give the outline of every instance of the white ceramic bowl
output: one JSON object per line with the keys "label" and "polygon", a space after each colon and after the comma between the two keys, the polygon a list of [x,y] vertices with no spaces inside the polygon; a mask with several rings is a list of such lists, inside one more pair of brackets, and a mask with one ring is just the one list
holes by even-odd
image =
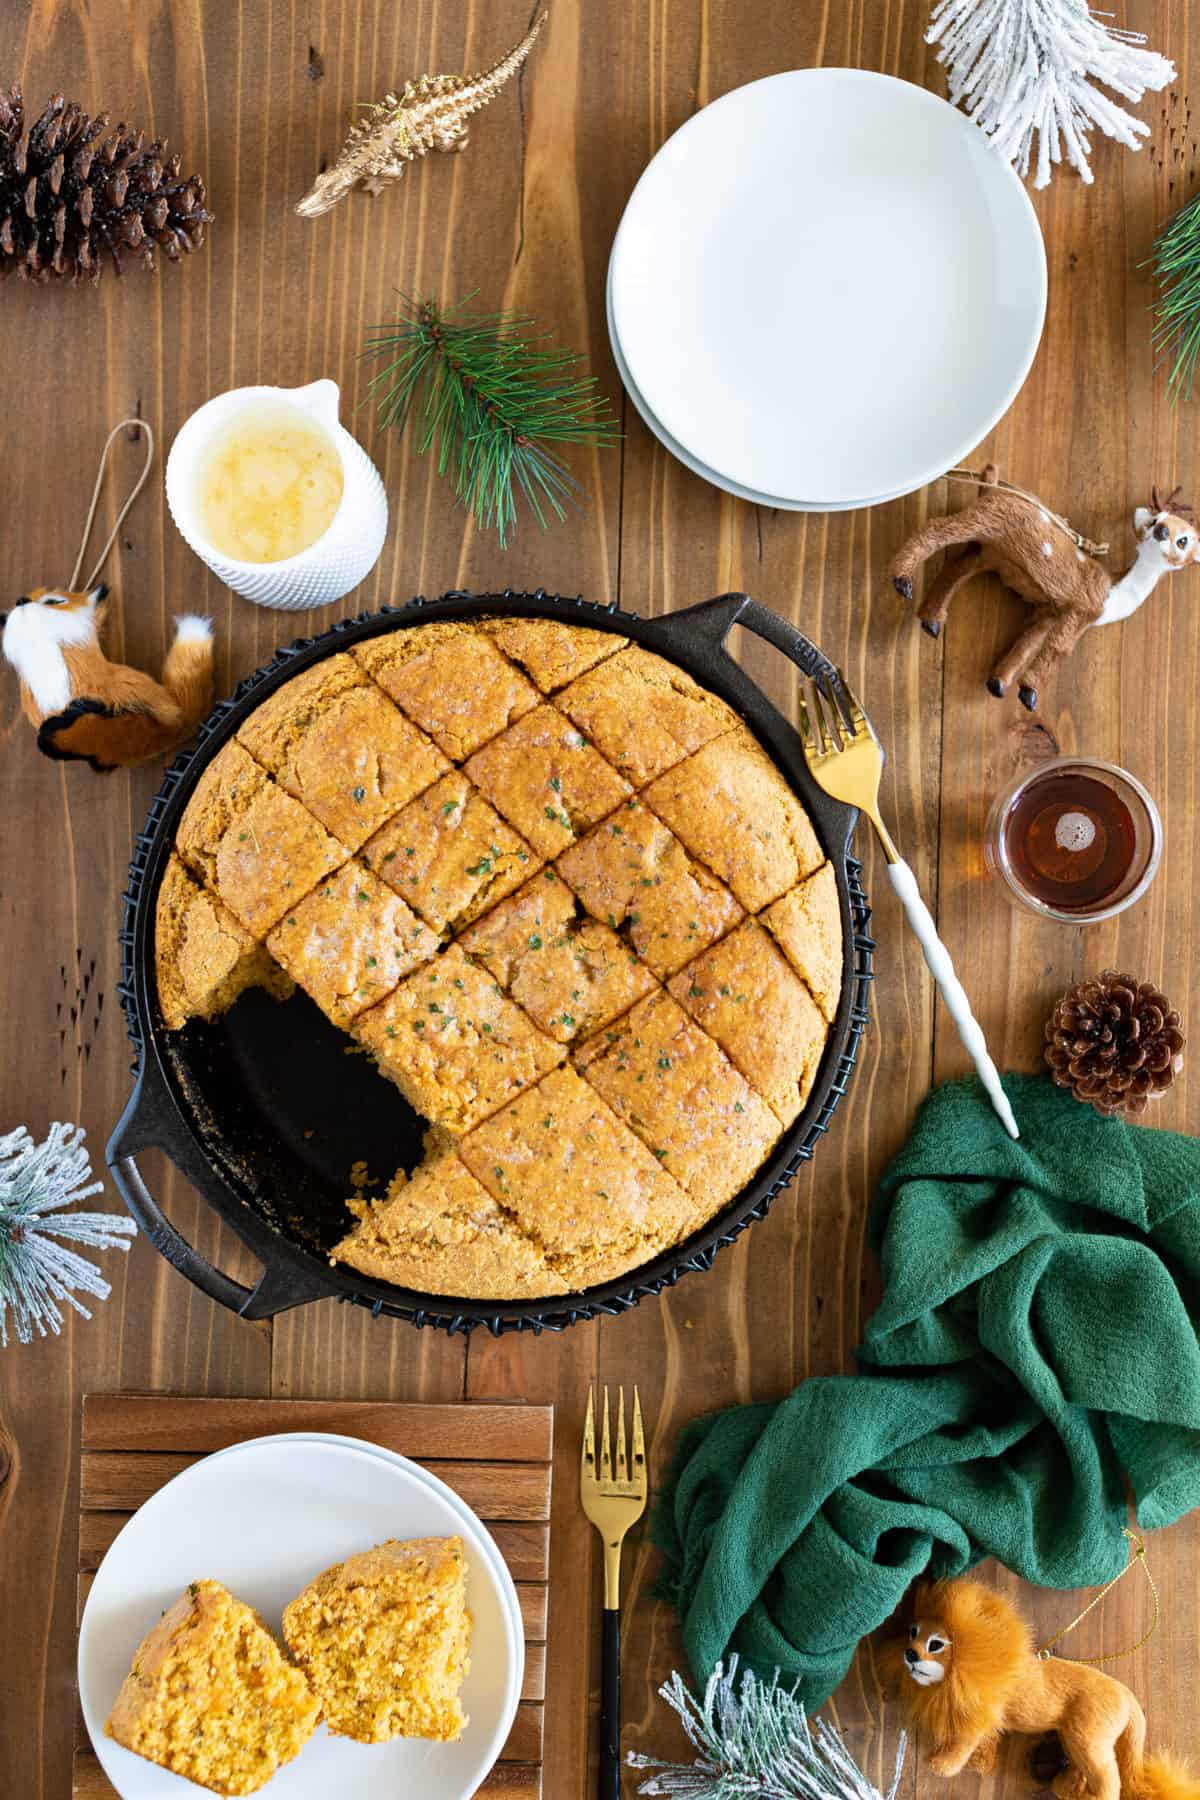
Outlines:
{"label": "white ceramic bowl", "polygon": [[955,464],[989,432],[1017,394],[1036,352],[1045,312],[1046,264],[1037,217],[1019,179],[965,116],[933,94],[895,78],[860,70],[810,69],[773,76],[733,91],[692,117],[659,151],[634,189],[614,242],[610,272],[612,336],[650,424],[734,493],[808,510],[836,510],[872,504],[914,490]]}
{"label": "white ceramic bowl", "polygon": [[[339,389],[332,380],[320,380],[302,388],[250,387],[231,390],[208,401],[189,417],[175,438],[166,465],[166,495],[174,522],[193,551],[233,590],[265,606],[288,611],[332,604],[364,580],[379,558],[387,533],[388,511],[383,482],[366,452],[338,421]],[[205,451],[217,429],[257,398],[285,404],[324,427],[341,459],[343,476],[343,497],[331,525],[315,543],[293,557],[270,563],[242,562],[223,555],[205,538],[196,504],[196,477]]]}
{"label": "white ceramic bowl", "polygon": [[104,1722],[139,1641],[167,1605],[194,1579],[212,1575],[257,1608],[276,1630],[285,1605],[315,1574],[349,1554],[391,1537],[461,1534],[468,1559],[468,1602],[473,1620],[470,1670],[462,1696],[471,1720],[459,1743],[444,1745],[405,1739],[371,1747],[329,1736],[324,1727],[271,1782],[271,1795],[287,1800],[378,1800],[379,1793],[420,1793],[423,1800],[470,1800],[502,1748],[516,1712],[525,1658],[516,1593],[494,1545],[470,1512],[418,1466],[344,1439],[282,1436],[252,1440],[194,1464],[143,1505],[113,1542],[97,1574],[81,1621],[78,1666],[80,1698],[88,1731],[106,1776],[124,1800],[182,1800],[201,1791],[126,1750],[103,1735]]}

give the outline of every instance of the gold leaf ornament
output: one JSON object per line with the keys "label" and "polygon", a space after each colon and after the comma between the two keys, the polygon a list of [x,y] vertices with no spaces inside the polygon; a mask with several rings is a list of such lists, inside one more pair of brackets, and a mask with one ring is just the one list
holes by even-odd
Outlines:
{"label": "gold leaf ornament", "polygon": [[423,75],[407,83],[399,97],[394,92],[365,108],[365,116],[352,126],[336,162],[320,175],[296,207],[297,214],[311,218],[327,212],[354,188],[373,195],[403,176],[406,165],[433,151],[457,152],[467,148],[467,121],[501,91],[524,64],[549,15],[544,10],[518,44],[487,70],[474,75]]}

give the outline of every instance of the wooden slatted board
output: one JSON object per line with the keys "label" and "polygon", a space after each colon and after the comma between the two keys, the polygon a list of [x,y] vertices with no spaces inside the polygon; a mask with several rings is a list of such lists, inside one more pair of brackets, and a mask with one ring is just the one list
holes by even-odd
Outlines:
{"label": "wooden slatted board", "polygon": [[[171,1478],[207,1454],[271,1432],[324,1431],[361,1438],[412,1458],[448,1484],[487,1523],[515,1581],[525,1628],[526,1656],[522,1693],[513,1729],[497,1764],[479,1791],[480,1800],[541,1800],[552,1460],[554,1416],[553,1406],[186,1398],[172,1395],[85,1395],[82,1410],[77,1621],[104,1553],[132,1513]],[[73,1800],[117,1800],[90,1746],[80,1713],[73,1767]]]}

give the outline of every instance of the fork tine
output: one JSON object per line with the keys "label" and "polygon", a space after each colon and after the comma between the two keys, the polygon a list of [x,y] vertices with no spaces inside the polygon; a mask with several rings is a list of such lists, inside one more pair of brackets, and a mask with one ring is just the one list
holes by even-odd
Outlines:
{"label": "fork tine", "polygon": [[646,1464],[643,1422],[639,1391],[636,1383],[634,1387],[632,1453],[634,1479],[644,1481]]}
{"label": "fork tine", "polygon": [[806,756],[817,754],[820,747],[817,741],[808,706],[806,685],[802,680],[799,684],[799,732]]}
{"label": "fork tine", "polygon": [[613,1478],[610,1431],[609,1391],[606,1383],[603,1392],[602,1440],[599,1473],[602,1480],[607,1483],[611,1483]]}
{"label": "fork tine", "polygon": [[616,1478],[619,1483],[627,1483],[629,1479],[627,1457],[624,1389],[622,1385],[618,1390],[618,1413],[616,1439]]}
{"label": "fork tine", "polygon": [[594,1480],[596,1472],[595,1455],[594,1400],[593,1388],[589,1387],[582,1451],[582,1474],[584,1478],[591,1476]]}
{"label": "fork tine", "polygon": [[831,727],[826,711],[826,706],[818,683],[814,680],[810,681],[811,703],[817,723],[817,728],[822,750],[826,755],[836,754],[841,748],[841,740],[835,729]]}
{"label": "fork tine", "polygon": [[860,705],[849,686],[840,667],[836,672],[843,708],[855,738],[870,732],[869,723]]}

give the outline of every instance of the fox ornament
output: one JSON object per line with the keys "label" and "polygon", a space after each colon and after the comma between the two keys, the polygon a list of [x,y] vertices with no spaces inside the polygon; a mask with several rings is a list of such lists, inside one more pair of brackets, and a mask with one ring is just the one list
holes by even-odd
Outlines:
{"label": "fox ornament", "polygon": [[1035,1735],[1057,1732],[1068,1765],[1050,1783],[1059,1800],[1200,1800],[1200,1782],[1176,1759],[1145,1754],[1146,1718],[1135,1696],[1125,1685],[1097,1668],[1036,1652],[1028,1625],[1008,1600],[976,1580],[919,1582],[906,1609],[901,1634],[887,1638],[882,1647],[883,1669],[932,1748],[927,1767],[937,1775],[954,1778],[966,1770],[985,1775],[995,1767],[1000,1737],[1007,1732]]}

